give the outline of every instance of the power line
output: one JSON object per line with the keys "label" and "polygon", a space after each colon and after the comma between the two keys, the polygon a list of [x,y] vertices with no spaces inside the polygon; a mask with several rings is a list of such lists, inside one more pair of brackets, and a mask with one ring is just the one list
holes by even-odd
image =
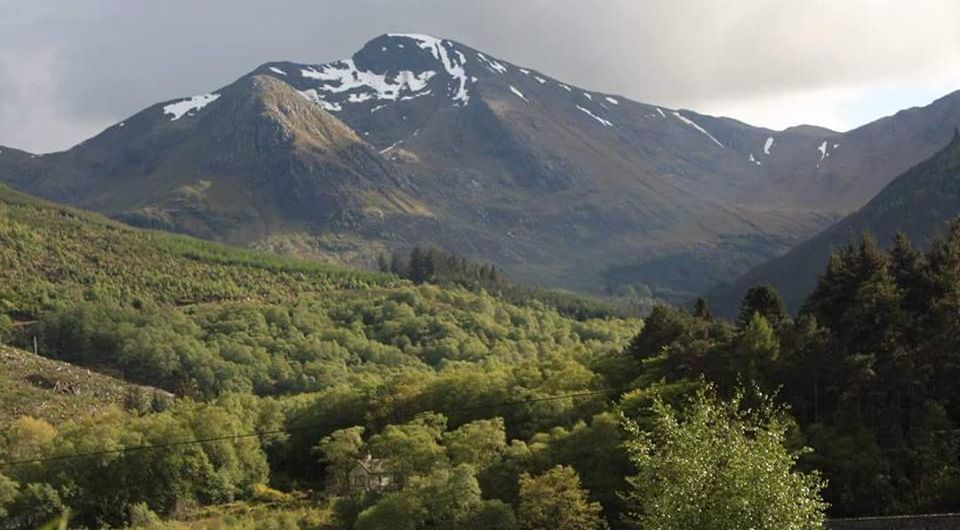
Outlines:
{"label": "power line", "polygon": [[[291,433],[312,430],[322,426],[318,424],[313,424],[272,430],[260,431],[213,437],[186,440],[150,445],[133,446],[114,449],[69,454],[43,458],[16,461],[0,462],[0,468],[32,464],[46,463],[114,454],[163,449],[167,448],[214,442]],[[608,388],[599,390],[534,398],[474,406],[447,410],[446,413],[450,413],[518,406],[527,404],[601,395],[619,392],[623,389]]]}

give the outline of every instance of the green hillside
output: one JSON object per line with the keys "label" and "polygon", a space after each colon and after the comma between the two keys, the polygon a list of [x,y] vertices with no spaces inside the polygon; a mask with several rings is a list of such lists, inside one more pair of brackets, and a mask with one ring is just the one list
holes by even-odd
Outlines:
{"label": "green hillside", "polygon": [[280,258],[270,254],[248,251],[186,237],[130,228],[97,215],[40,201],[0,185],[0,298],[5,312],[26,316],[79,300],[103,300],[132,301],[137,298],[178,305],[235,300],[286,299],[304,294],[347,288],[388,287],[401,283],[391,276],[332,268],[319,263]]}
{"label": "green hillside", "polygon": [[134,385],[94,372],[49,359],[18,349],[0,345],[0,409],[0,429],[5,428],[15,419],[26,416],[44,420],[56,425],[80,418],[105,413],[117,408],[134,407],[152,408],[165,406],[174,398],[170,394],[156,389]]}
{"label": "green hillside", "polygon": [[[960,467],[953,436],[960,419],[955,384],[960,223],[922,254],[905,242],[886,254],[869,239],[834,256],[803,316],[791,320],[775,291],[755,288],[743,301],[737,323],[718,320],[702,302],[692,311],[658,306],[643,323],[531,290],[500,288],[496,273],[441,253],[421,250],[398,262],[397,275],[353,272],[132,228],[0,188],[0,271],[3,275],[0,337],[19,349],[1,350],[0,515],[16,527],[35,527],[68,509],[77,528],[257,528],[264,527],[369,530],[470,528],[512,530],[543,528],[560,519],[589,530],[634,528],[631,513],[662,529],[680,512],[690,528],[708,528],[721,519],[738,528],[814,530],[821,528],[827,500],[834,515],[904,514],[955,510]],[[383,492],[348,480],[369,454],[394,482]]]}
{"label": "green hillside", "polygon": [[[330,479],[312,446],[337,429],[364,424],[372,436],[389,424],[406,421],[421,411],[445,411],[450,431],[490,417],[504,439],[525,438],[550,429],[575,429],[590,437],[589,418],[602,412],[606,394],[537,402],[542,397],[593,391],[605,385],[603,374],[642,322],[617,318],[572,319],[538,299],[517,305],[482,290],[414,284],[392,275],[354,272],[227,247],[186,237],[131,228],[88,213],[43,202],[0,187],[1,337],[27,348],[37,339],[40,355],[72,363],[68,366],[14,350],[5,371],[11,396],[3,396],[8,416],[35,416],[37,420],[17,420],[0,439],[0,460],[5,461],[169,441],[306,424],[313,427],[281,438],[245,439],[239,446],[195,447],[159,454],[146,465],[143,454],[114,454],[46,466],[30,465],[0,470],[20,483],[17,512],[28,526],[70,505],[79,525],[117,525],[133,517],[126,507],[145,502],[151,510],[169,516],[180,503],[216,504],[250,499],[268,482],[288,489],[299,484],[321,489]],[[59,371],[60,367],[72,374],[91,372],[68,402],[38,406],[46,397],[31,389],[18,391],[34,372]],[[181,398],[156,407],[96,373],[162,389]],[[535,401],[523,407],[460,409],[521,399]],[[613,500],[616,486],[600,473],[592,479]],[[171,475],[163,470],[171,458],[194,462]],[[115,483],[94,482],[90,469],[118,478]],[[144,469],[166,474],[164,478],[137,478]],[[600,430],[616,425],[607,418],[596,425]],[[101,411],[99,402],[115,404]]]}

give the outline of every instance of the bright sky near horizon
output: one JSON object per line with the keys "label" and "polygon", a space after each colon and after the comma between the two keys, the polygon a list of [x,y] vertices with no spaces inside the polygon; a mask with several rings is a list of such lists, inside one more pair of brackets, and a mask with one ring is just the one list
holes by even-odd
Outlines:
{"label": "bright sky near horizon", "polygon": [[349,56],[371,38],[392,31],[428,33],[456,40],[511,62],[536,68],[567,82],[594,90],[616,93],[644,102],[726,116],[777,129],[806,122],[843,131],[911,106],[923,105],[960,88],[960,2],[953,0],[802,0],[643,0],[349,0],[168,0],[148,3],[117,0],[0,0],[0,144],[38,152],[65,149],[151,104],[219,88],[268,60],[320,63]]}

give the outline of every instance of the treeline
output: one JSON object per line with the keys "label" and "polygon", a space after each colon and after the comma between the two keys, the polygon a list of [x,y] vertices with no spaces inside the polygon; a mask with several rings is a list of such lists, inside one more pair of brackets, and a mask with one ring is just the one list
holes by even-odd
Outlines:
{"label": "treeline", "polygon": [[820,469],[830,481],[826,494],[835,515],[875,515],[957,511],[960,486],[960,363],[960,220],[950,223],[947,235],[935,238],[927,252],[918,251],[907,238],[898,234],[889,250],[883,250],[869,233],[835,252],[797,319],[789,317],[777,293],[769,286],[754,287],[747,294],[735,325],[714,319],[701,301],[692,312],[664,307],[657,308],[627,350],[635,362],[629,375],[637,388],[682,386],[704,374],[725,390],[747,381],[776,392],[791,408],[799,439],[816,450],[803,461],[810,468]]}
{"label": "treeline", "polygon": [[[623,527],[674,530],[709,527],[720,520],[737,529],[750,524],[760,530],[820,530],[823,519],[820,477],[796,471],[797,451],[784,450],[788,421],[764,399],[747,410],[739,397],[721,402],[709,387],[697,392],[678,409],[657,398],[648,403],[643,414],[624,421],[615,409],[584,416],[585,411],[605,407],[605,399],[594,400],[568,428],[559,425],[521,439],[511,437],[508,422],[497,411],[458,420],[436,412],[417,413],[376,428],[362,425],[363,406],[343,407],[349,386],[334,392],[282,401],[230,394],[204,404],[184,400],[165,412],[140,416],[115,412],[58,426],[24,417],[0,432],[1,453],[12,460],[51,459],[0,469],[0,527],[35,527],[69,509],[74,528],[194,528],[168,518],[189,522],[190,514],[203,513],[199,527],[210,527],[217,518],[243,528],[328,528],[370,530],[398,530],[466,528],[478,530],[603,530]],[[367,489],[348,480],[360,461],[381,462],[392,480],[382,491]],[[242,501],[247,518],[199,507]],[[311,461],[307,469],[289,466],[291,458]],[[324,492],[298,503],[307,494],[296,491],[316,488]],[[161,446],[152,450],[111,451],[121,447]],[[293,423],[315,414],[314,424]],[[79,458],[59,458],[85,452]]]}
{"label": "treeline", "polygon": [[382,255],[378,256],[378,268],[380,272],[393,274],[418,284],[427,283],[461,287],[475,291],[482,290],[495,294],[509,303],[523,305],[538,303],[554,308],[563,315],[580,320],[595,318],[634,318],[643,315],[649,307],[634,300],[605,300],[585,295],[556,290],[534,288],[512,283],[494,264],[476,264],[456,255],[436,249],[423,249],[415,246],[408,254],[395,253],[388,256]]}
{"label": "treeline", "polygon": [[16,341],[25,349],[32,349],[35,338],[43,355],[98,370],[137,383],[159,387],[184,396],[205,400],[229,391],[276,396],[318,391],[343,382],[358,382],[402,371],[434,372],[454,363],[500,363],[515,365],[540,360],[545,354],[577,359],[589,359],[614,352],[640,323],[616,319],[574,321],[544,306],[514,306],[488,294],[423,285],[378,292],[332,291],[323,296],[301,296],[297,301],[281,303],[237,302],[178,307],[142,301],[126,304],[111,301],[85,302],[42,314],[37,322],[15,333]]}

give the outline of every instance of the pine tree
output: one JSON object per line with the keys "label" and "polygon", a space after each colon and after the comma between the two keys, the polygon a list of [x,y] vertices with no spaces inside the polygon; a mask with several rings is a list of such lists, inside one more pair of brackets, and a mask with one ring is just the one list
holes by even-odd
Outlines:
{"label": "pine tree", "polygon": [[789,318],[783,301],[779,294],[771,284],[756,285],[748,290],[741,304],[737,320],[738,327],[743,328],[748,326],[755,314],[759,313],[772,327],[777,328]]}
{"label": "pine tree", "polygon": [[712,312],[709,307],[708,303],[706,299],[702,297],[698,297],[696,300],[693,312],[693,316],[705,320],[712,320],[713,316]]}
{"label": "pine tree", "polygon": [[894,236],[894,245],[889,254],[890,271],[897,286],[903,295],[902,306],[905,312],[913,319],[920,317],[926,313],[930,299],[929,273],[925,257],[921,252],[914,248],[910,240],[903,233],[899,232]]}

